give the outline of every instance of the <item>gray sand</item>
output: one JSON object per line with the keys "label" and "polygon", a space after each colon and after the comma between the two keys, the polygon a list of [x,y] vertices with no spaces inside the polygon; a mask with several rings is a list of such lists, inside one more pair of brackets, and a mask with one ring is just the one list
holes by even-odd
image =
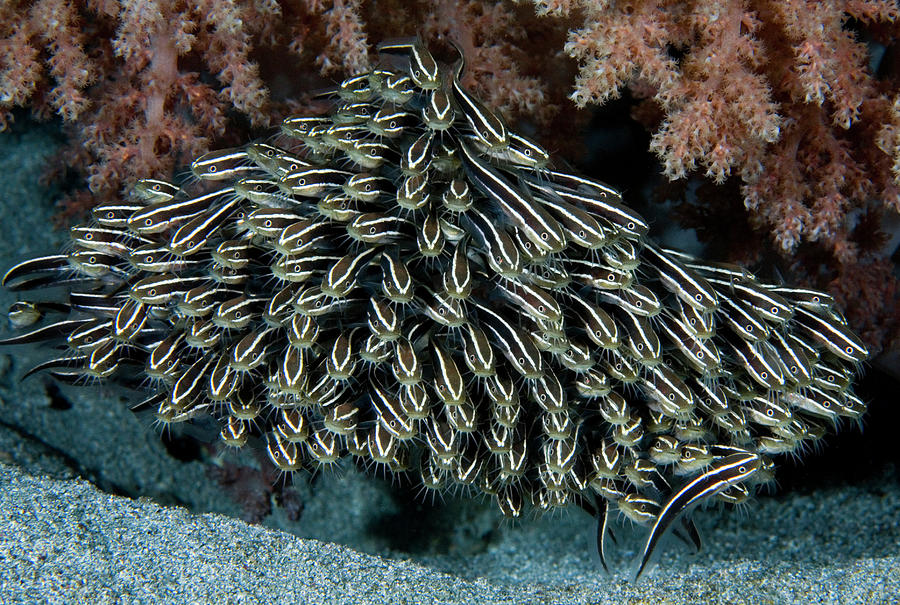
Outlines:
{"label": "gray sand", "polygon": [[[900,594],[900,530],[895,520],[900,504],[900,489],[849,489],[754,503],[751,516],[713,513],[702,515],[700,526],[717,525],[707,533],[707,547],[701,555],[689,556],[683,544],[671,543],[653,574],[637,585],[627,581],[628,564],[618,555],[612,578],[601,573],[591,555],[591,521],[584,515],[571,515],[506,530],[480,554],[467,556],[435,555],[415,561],[364,554],[347,547],[249,525],[223,515],[194,515],[181,508],[107,495],[86,482],[35,477],[11,466],[1,465],[0,478],[0,602],[30,602],[255,602],[578,603],[665,602],[758,602],[889,603]],[[634,540],[620,555],[633,556]]]}
{"label": "gray sand", "polygon": [[[414,507],[387,482],[350,469],[341,476],[324,475],[288,490],[295,507],[269,506],[271,480],[261,481],[259,460],[247,453],[220,455],[211,450],[167,450],[146,416],[136,416],[127,409],[136,396],[109,388],[55,390],[40,376],[19,383],[23,371],[46,354],[30,349],[0,352],[0,602],[104,603],[199,602],[548,602],[552,603],[687,602],[893,602],[900,598],[900,490],[897,470],[888,466],[866,482],[774,497],[761,497],[740,511],[708,510],[695,515],[706,542],[699,556],[675,539],[664,544],[658,567],[638,585],[628,579],[645,530],[617,525],[618,545],[609,544],[612,575],[603,574],[595,553],[593,520],[580,510],[511,525],[501,521],[489,503],[448,498],[441,507]],[[0,180],[0,220],[7,228],[0,244],[0,267],[57,249],[66,236],[48,227],[56,192],[36,187],[44,157],[53,152],[52,128],[31,128],[0,136],[0,158],[7,178]],[[238,498],[218,476],[243,466],[262,492],[262,527],[238,520],[249,515],[247,497]],[[0,307],[15,299],[8,292],[0,292]]]}

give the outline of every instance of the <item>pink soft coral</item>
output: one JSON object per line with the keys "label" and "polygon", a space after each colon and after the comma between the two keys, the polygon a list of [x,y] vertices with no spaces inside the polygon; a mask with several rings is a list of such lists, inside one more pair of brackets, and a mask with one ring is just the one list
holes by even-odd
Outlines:
{"label": "pink soft coral", "polygon": [[[786,257],[797,253],[801,244],[809,243],[828,255],[805,254],[816,263],[827,261],[829,275],[848,275],[851,267],[877,267],[882,251],[853,235],[859,213],[877,216],[900,209],[900,126],[897,79],[877,81],[868,70],[869,50],[856,34],[858,28],[889,39],[899,10],[893,0],[725,0],[546,1],[535,0],[539,14],[582,15],[584,26],[571,31],[566,49],[581,65],[572,98],[577,104],[602,103],[629,87],[633,95],[657,106],[660,119],[647,125],[653,130],[650,146],[662,163],[664,173],[670,180],[700,174],[718,184],[736,178],[750,223],[770,233],[773,241]],[[890,313],[895,302],[889,298],[880,313]],[[721,205],[714,194],[704,203]],[[878,274],[890,281],[894,277],[882,270]],[[807,265],[814,276],[820,273],[813,265]]]}
{"label": "pink soft coral", "polygon": [[288,113],[320,109],[309,93],[333,84],[339,76],[367,70],[372,64],[370,34],[379,39],[422,33],[431,40],[447,36],[460,42],[471,55],[466,83],[503,113],[527,116],[531,122],[546,124],[554,117],[562,99],[562,84],[549,94],[546,73],[570,75],[568,69],[547,63],[542,53],[532,53],[535,42],[527,37],[524,25],[557,33],[543,38],[548,49],[560,45],[565,27],[537,22],[520,10],[487,2],[408,2],[366,3],[361,0],[202,0],[186,4],[160,1],[62,0],[13,1],[0,4],[0,131],[8,124],[15,106],[29,106],[37,117],[61,116],[72,141],[55,170],[72,167],[86,176],[91,195],[77,191],[65,202],[65,213],[80,213],[97,201],[116,198],[134,179],[151,176],[165,178],[207,149],[237,144],[278,123]]}

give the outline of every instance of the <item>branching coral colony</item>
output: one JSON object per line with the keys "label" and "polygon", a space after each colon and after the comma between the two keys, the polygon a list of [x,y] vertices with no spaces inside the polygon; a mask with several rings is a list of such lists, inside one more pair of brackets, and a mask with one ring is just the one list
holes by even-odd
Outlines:
{"label": "branching coral colony", "polygon": [[[53,286],[55,295],[14,305],[9,319],[27,331],[1,344],[41,342],[65,346],[68,352],[33,369],[76,384],[103,378],[133,385],[150,376],[150,395],[137,407],[152,407],[163,424],[211,419],[221,427],[221,441],[235,448],[261,443],[275,467],[289,474],[342,464],[343,459],[413,478],[432,491],[468,486],[468,494],[489,494],[507,517],[579,504],[600,517],[599,550],[604,553],[607,514],[613,509],[652,528],[640,562],[642,571],[661,536],[687,508],[707,500],[740,503],[773,477],[778,457],[802,453],[845,419],[858,420],[866,409],[851,385],[866,351],[825,292],[765,283],[740,266],[708,262],[659,246],[647,237],[649,226],[610,186],[556,166],[542,146],[512,130],[461,83],[467,69],[461,52],[443,64],[418,40],[382,44],[383,66],[345,80],[327,96],[331,106],[326,116],[289,116],[276,140],[205,154],[194,161],[187,182],[141,179],[128,198],[97,206],[90,224],[74,228],[69,252],[26,261],[9,270],[2,282],[17,293]],[[683,521],[688,536],[698,535],[690,520]]]}
{"label": "branching coral colony", "polygon": [[554,46],[562,47],[566,28],[493,3],[459,3],[455,0],[387,2],[375,5],[356,0],[233,0],[201,0],[189,3],[121,1],[37,0],[4,2],[0,7],[0,131],[6,128],[16,106],[29,106],[37,117],[61,116],[71,141],[56,165],[71,167],[88,180],[89,191],[80,191],[63,199],[61,217],[79,217],[97,203],[111,201],[123,195],[139,177],[168,178],[195,157],[213,148],[241,144],[292,113],[325,110],[308,92],[334,83],[336,75],[360,73],[371,66],[369,36],[380,39],[421,33],[430,39],[446,35],[462,44],[472,65],[463,81],[508,115],[524,114],[546,126],[563,100],[572,72],[531,53],[525,26]]}
{"label": "branching coral colony", "polygon": [[[809,0],[645,0],[625,1],[533,0],[539,13],[578,17],[584,24],[570,32],[565,50],[581,64],[572,99],[579,105],[606,101],[627,88],[634,97],[646,99],[634,113],[652,132],[651,149],[658,155],[669,179],[681,179],[698,171],[714,182],[736,181],[731,188],[702,187],[690,227],[726,227],[738,221],[769,234],[784,256],[792,260],[792,273],[806,281],[828,286],[847,310],[850,321],[876,350],[892,346],[900,328],[895,279],[890,258],[897,241],[887,248],[883,230],[895,234],[894,217],[900,206],[900,183],[897,108],[900,91],[896,55],[898,6],[894,0],[827,1]],[[722,248],[732,259],[751,263],[759,259],[760,242],[744,237]],[[870,74],[867,41],[876,49],[887,47],[878,80]],[[741,201],[750,219],[742,218],[724,198],[730,194]]]}

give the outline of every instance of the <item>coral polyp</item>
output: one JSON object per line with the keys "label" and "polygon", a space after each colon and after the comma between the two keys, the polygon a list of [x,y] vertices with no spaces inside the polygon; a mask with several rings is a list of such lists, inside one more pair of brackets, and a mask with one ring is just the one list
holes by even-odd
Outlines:
{"label": "coral polyp", "polygon": [[333,102],[327,116],[290,116],[272,141],[210,153],[194,160],[187,182],[139,181],[129,198],[96,207],[91,224],[72,229],[68,251],[23,262],[6,273],[3,284],[19,293],[49,288],[47,295],[14,304],[9,318],[25,332],[2,344],[44,342],[67,351],[33,369],[77,385],[105,379],[150,389],[144,402],[165,425],[213,418],[229,448],[264,446],[271,463],[287,474],[350,463],[410,476],[435,493],[466,485],[468,494],[488,494],[507,518],[579,504],[605,519],[611,509],[651,528],[642,568],[662,533],[688,508],[711,499],[738,505],[773,478],[778,458],[804,452],[844,420],[859,420],[866,408],[851,386],[867,352],[826,293],[764,282],[740,266],[705,261],[658,245],[648,236],[649,225],[612,186],[559,167],[539,144],[516,132],[460,84],[465,61],[439,62],[419,40],[381,45],[382,67],[347,79],[324,96]]}

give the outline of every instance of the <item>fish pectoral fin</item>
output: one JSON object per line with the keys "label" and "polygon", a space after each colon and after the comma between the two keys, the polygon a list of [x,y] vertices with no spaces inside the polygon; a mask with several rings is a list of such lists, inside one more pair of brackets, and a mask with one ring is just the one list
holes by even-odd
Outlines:
{"label": "fish pectoral fin", "polygon": [[166,393],[162,392],[158,392],[133,405],[129,408],[131,411],[136,413],[148,409],[156,409],[167,397]]}
{"label": "fish pectoral fin", "polygon": [[617,539],[612,528],[608,526],[607,531],[607,533],[614,544],[617,545],[619,544]]}
{"label": "fish pectoral fin", "polygon": [[682,525],[696,550],[695,554],[699,554],[702,549],[702,538],[696,525],[691,518],[682,518]]}
{"label": "fish pectoral fin", "polygon": [[608,501],[604,498],[600,498],[597,503],[597,519],[598,523],[597,534],[597,548],[602,567],[606,573],[610,573],[606,562],[605,545],[605,538],[608,531]]}

